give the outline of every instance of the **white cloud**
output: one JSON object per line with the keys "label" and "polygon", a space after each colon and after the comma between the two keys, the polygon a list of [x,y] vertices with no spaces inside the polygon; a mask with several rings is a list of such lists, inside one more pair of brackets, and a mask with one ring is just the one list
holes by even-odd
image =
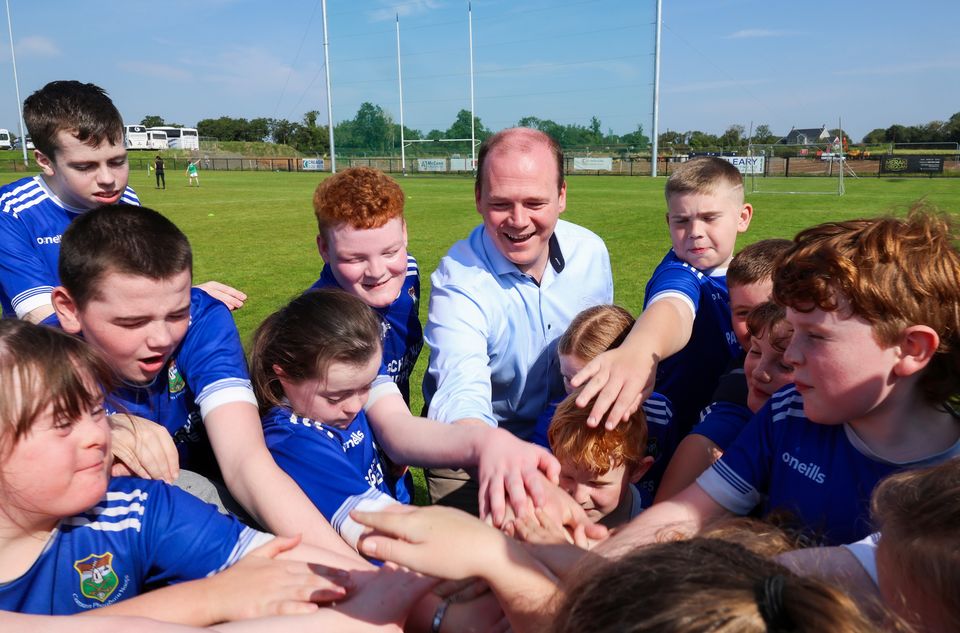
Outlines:
{"label": "white cloud", "polygon": [[61,52],[52,39],[41,36],[27,36],[20,39],[16,44],[16,52],[18,56],[31,57],[42,57],[51,58],[60,56]]}
{"label": "white cloud", "polygon": [[795,35],[798,33],[784,30],[768,29],[744,29],[725,36],[725,39],[742,39],[765,38],[777,38]]}
{"label": "white cloud", "polygon": [[401,2],[391,1],[380,3],[386,5],[368,13],[371,21],[378,21],[391,20],[395,19],[397,15],[401,16],[405,16],[421,14],[433,10],[441,8],[443,4],[434,0],[406,0]]}
{"label": "white cloud", "polygon": [[192,73],[185,69],[165,64],[161,64],[149,62],[126,61],[119,64],[120,68],[129,72],[154,78],[172,81],[187,81],[193,79]]}

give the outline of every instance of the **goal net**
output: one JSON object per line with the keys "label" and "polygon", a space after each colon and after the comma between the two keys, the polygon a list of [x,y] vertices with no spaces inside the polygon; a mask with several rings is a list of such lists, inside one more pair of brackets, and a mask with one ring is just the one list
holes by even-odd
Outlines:
{"label": "goal net", "polygon": [[846,165],[843,151],[839,144],[828,143],[823,144],[774,144],[766,145],[754,144],[749,146],[748,155],[757,159],[762,157],[762,161],[756,161],[758,168],[751,170],[748,176],[750,193],[811,194],[844,195],[844,176],[850,174]]}

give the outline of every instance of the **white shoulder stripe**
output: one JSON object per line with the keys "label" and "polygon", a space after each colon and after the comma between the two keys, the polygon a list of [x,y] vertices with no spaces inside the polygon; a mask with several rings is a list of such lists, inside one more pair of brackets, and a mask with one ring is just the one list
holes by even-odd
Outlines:
{"label": "white shoulder stripe", "polygon": [[127,501],[135,500],[140,501],[148,500],[149,494],[138,488],[129,492],[117,491],[107,491],[104,500],[109,501],[114,501],[118,500]]}
{"label": "white shoulder stripe", "polygon": [[132,518],[117,522],[94,521],[82,516],[76,516],[65,519],[63,523],[71,526],[84,527],[98,531],[111,532],[116,532],[131,529],[138,531],[142,528],[140,520],[136,518]]}

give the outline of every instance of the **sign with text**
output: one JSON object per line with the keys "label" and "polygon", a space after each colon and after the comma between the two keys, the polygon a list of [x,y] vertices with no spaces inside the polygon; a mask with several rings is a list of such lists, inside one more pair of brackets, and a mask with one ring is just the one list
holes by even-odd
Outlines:
{"label": "sign with text", "polygon": [[476,167],[476,163],[473,159],[463,158],[451,158],[449,167],[450,171],[474,171]]}
{"label": "sign with text", "polygon": [[302,158],[301,169],[304,171],[320,171],[324,170],[325,164],[324,159],[314,158]]}
{"label": "sign with text", "polygon": [[440,159],[418,159],[418,171],[423,172],[446,172],[446,159]]}
{"label": "sign with text", "polygon": [[764,174],[765,156],[749,156],[745,157],[735,156],[718,156],[723,160],[728,162],[737,167],[741,174]]}
{"label": "sign with text", "polygon": [[574,170],[609,171],[612,171],[613,162],[611,157],[574,157],[573,162]]}
{"label": "sign with text", "polygon": [[881,161],[880,172],[892,174],[901,173],[943,173],[944,167],[944,158],[941,156],[882,156]]}

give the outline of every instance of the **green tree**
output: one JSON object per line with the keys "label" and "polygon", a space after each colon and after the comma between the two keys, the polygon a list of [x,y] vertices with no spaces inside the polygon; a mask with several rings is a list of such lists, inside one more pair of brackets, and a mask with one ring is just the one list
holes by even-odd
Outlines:
{"label": "green tree", "polygon": [[271,119],[268,124],[269,134],[274,143],[281,144],[292,144],[298,128],[300,124],[284,119]]}
{"label": "green tree", "polygon": [[744,126],[737,124],[735,124],[728,127],[724,133],[718,140],[720,145],[726,148],[735,148],[743,145],[744,131]]}
{"label": "green tree", "polygon": [[772,133],[768,124],[759,124],[753,132],[752,142],[758,144],[771,144],[777,142],[781,137],[778,136]]}
{"label": "green tree", "polygon": [[166,124],[161,116],[155,115],[147,115],[141,120],[140,124],[146,127],[158,127],[165,126]]}
{"label": "green tree", "polygon": [[[647,149],[650,143],[650,138],[644,134],[643,128],[643,124],[637,124],[637,129],[634,131],[620,137],[620,142],[632,146],[636,150],[643,150]],[[660,138],[664,138],[662,134]]]}
{"label": "green tree", "polygon": [[864,144],[882,144],[887,142],[886,131],[884,128],[876,128],[863,137],[862,142]]}
{"label": "green tree", "polygon": [[384,111],[382,107],[368,102],[363,102],[353,120],[353,127],[354,145],[366,149],[374,151],[382,151],[392,146],[390,134],[393,124],[392,118]]}

